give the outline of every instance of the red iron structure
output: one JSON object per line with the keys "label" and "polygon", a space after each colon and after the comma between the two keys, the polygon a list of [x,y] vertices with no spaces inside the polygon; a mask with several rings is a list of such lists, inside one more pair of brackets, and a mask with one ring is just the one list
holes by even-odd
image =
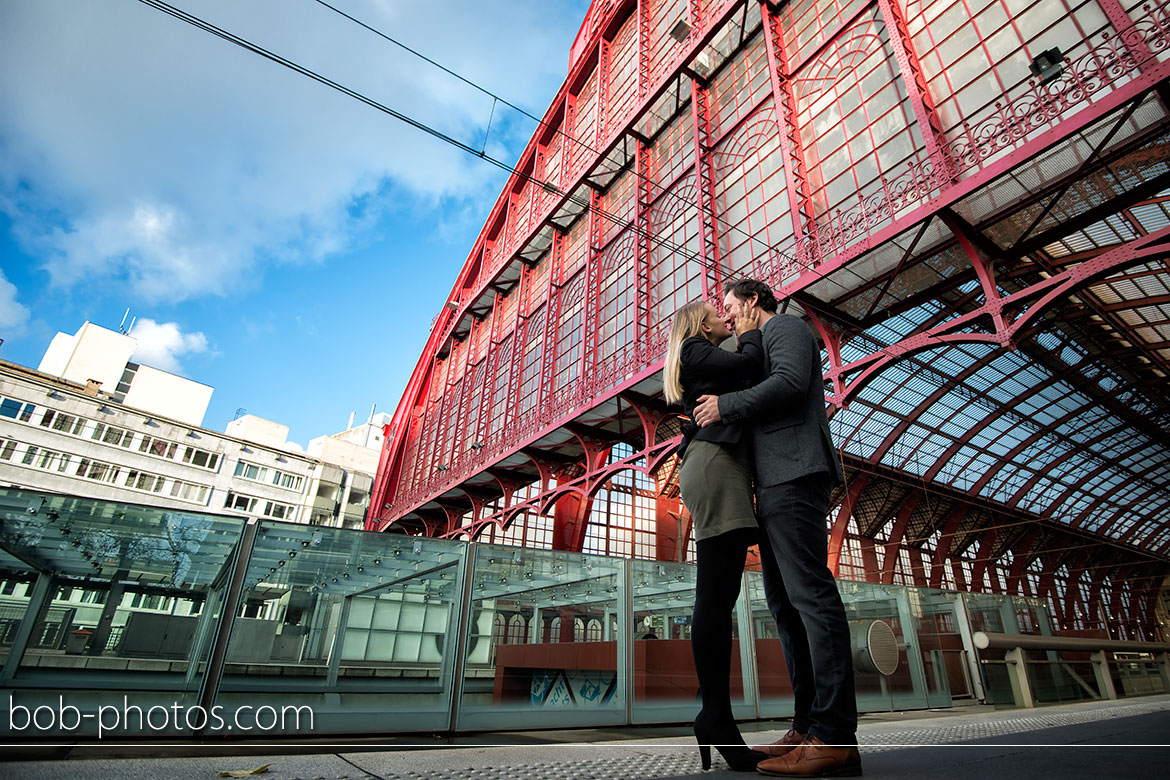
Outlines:
{"label": "red iron structure", "polygon": [[798,1],[596,0],[571,50],[569,73],[501,195],[439,316],[388,432],[372,501],[371,529],[680,561],[693,549],[675,478],[678,417],[661,401],[661,359],[673,311],[696,297],[719,298],[722,281],[745,274],[768,280],[791,311],[801,311],[823,344],[826,399],[848,477],[828,517],[831,565],[841,578],[1047,597],[1062,629],[1157,639],[1156,603],[1170,568],[1170,163],[1170,13],[1166,3],[1110,0],[802,0]]}

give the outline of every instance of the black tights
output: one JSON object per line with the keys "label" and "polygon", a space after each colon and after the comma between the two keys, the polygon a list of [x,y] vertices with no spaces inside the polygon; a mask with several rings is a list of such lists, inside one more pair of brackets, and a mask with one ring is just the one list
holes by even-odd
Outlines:
{"label": "black tights", "polygon": [[704,716],[708,722],[733,721],[730,692],[730,679],[732,640],[732,616],[740,590],[747,548],[759,540],[756,529],[736,529],[696,543],[696,596],[691,628],[691,642]]}

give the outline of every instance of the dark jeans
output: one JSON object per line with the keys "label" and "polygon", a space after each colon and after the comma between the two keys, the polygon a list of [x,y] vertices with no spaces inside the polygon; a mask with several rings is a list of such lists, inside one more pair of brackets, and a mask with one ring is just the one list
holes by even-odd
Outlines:
{"label": "dark jeans", "polygon": [[849,627],[837,585],[827,565],[826,513],[833,483],[829,474],[817,474],[756,490],[760,525],[770,544],[760,543],[761,566],[767,604],[776,621],[794,694],[794,728],[799,732],[813,735],[827,744],[856,744],[857,715]]}

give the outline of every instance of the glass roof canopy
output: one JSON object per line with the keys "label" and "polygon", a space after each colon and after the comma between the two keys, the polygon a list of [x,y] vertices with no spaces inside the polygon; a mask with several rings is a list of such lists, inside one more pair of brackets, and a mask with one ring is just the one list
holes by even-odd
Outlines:
{"label": "glass roof canopy", "polygon": [[[1038,328],[1010,350],[978,343],[954,344],[923,351],[887,366],[832,417],[833,434],[849,454],[1005,507],[1052,520],[1165,557],[1170,553],[1170,525],[1165,520],[1170,498],[1170,401],[1167,397],[1166,367],[1170,364],[1170,262],[1162,258],[1116,272],[1078,292],[1071,302],[1054,307]],[[1001,275],[1001,293],[1008,294],[1021,283],[1072,265],[1170,225],[1170,191],[1162,191],[1147,201],[1080,228],[1021,259],[1013,278]],[[981,300],[978,281],[968,278],[945,293],[871,322],[841,345],[844,365],[935,326]],[[873,287],[835,303],[859,316],[878,311]],[[886,296],[898,289],[897,281],[886,288]],[[964,278],[955,268],[950,281]]]}
{"label": "glass roof canopy", "polygon": [[0,489],[0,563],[15,569],[27,568],[65,578],[116,580],[164,590],[195,591],[208,589],[231,562],[231,554],[241,536],[246,520],[233,517],[11,489]]}

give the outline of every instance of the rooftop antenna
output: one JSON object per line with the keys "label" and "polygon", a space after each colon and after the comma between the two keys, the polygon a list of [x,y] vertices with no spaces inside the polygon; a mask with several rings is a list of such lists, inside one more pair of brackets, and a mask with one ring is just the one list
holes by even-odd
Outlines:
{"label": "rooftop antenna", "polygon": [[373,403],[371,406],[370,416],[369,417],[368,424],[373,424],[373,418],[375,413],[376,403]]}
{"label": "rooftop antenna", "polygon": [[247,414],[247,410],[243,407],[237,408],[237,409],[233,418],[233,421],[237,420],[241,418]]}
{"label": "rooftop antenna", "polygon": [[126,322],[130,315],[130,309],[128,306],[119,327],[120,332],[124,335],[128,335],[133,326],[136,317],[131,319],[129,327],[126,326]]}

